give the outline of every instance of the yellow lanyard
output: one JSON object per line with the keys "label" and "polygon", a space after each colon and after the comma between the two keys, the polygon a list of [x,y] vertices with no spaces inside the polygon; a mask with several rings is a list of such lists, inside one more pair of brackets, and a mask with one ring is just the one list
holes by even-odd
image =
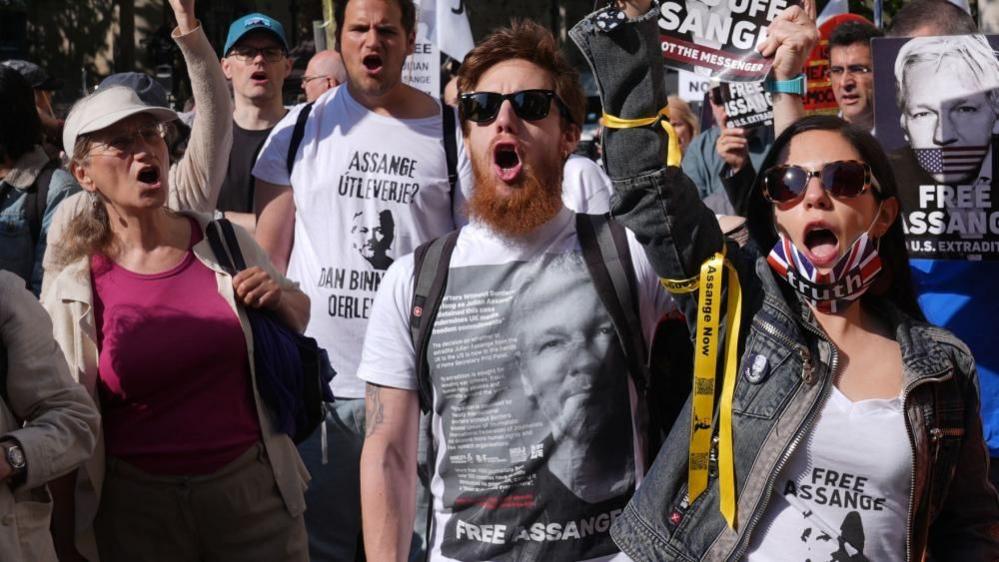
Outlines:
{"label": "yellow lanyard", "polygon": [[723,268],[728,271],[727,318],[725,340],[724,380],[720,399],[718,459],[720,502],[720,510],[729,527],[735,530],[736,520],[736,492],[733,456],[732,417],[732,403],[738,365],[738,337],[741,319],[741,288],[736,270],[725,257],[724,251],[715,254],[702,263],[699,277],[683,280],[661,279],[662,285],[672,294],[688,294],[699,290],[696,327],[694,341],[695,355],[688,468],[688,501],[692,503],[707,488],[713,419],[721,306]]}
{"label": "yellow lanyard", "polygon": [[610,115],[606,113],[603,114],[603,125],[612,129],[621,129],[642,127],[652,125],[659,122],[667,134],[668,139],[666,163],[667,166],[680,166],[682,154],[677,134],[669,121],[668,107],[664,107],[655,116],[647,118],[631,119],[624,119]]}

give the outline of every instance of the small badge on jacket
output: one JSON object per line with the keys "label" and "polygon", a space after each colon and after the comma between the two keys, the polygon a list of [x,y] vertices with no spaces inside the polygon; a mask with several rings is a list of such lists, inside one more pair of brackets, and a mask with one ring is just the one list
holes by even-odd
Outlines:
{"label": "small badge on jacket", "polygon": [[746,362],[743,372],[745,379],[752,384],[758,384],[764,381],[769,373],[769,367],[767,359],[764,355],[757,354],[753,354],[750,360]]}

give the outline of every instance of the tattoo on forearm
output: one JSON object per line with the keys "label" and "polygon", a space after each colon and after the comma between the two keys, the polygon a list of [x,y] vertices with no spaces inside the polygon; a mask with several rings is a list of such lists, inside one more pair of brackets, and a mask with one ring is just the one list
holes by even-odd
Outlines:
{"label": "tattoo on forearm", "polygon": [[380,396],[381,387],[370,383],[366,385],[365,404],[365,438],[370,437],[374,432],[384,421],[384,408]]}

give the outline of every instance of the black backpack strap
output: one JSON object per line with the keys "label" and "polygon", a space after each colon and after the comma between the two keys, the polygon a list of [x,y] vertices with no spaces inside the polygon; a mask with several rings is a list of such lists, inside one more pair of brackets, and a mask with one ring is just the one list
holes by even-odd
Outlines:
{"label": "black backpack strap", "polygon": [[637,286],[625,228],[605,215],[595,215],[577,214],[577,229],[584,259],[598,293],[610,315],[636,385],[641,394],[647,389],[649,380],[646,348],[638,312]]}
{"label": "black backpack strap", "polygon": [[231,276],[235,276],[240,271],[245,268],[245,263],[231,224],[228,219],[223,218],[214,221],[207,226],[206,235],[213,252],[224,270]]}
{"label": "black backpack strap", "polygon": [[290,142],[286,160],[286,166],[289,176],[293,169],[296,156],[304,135],[306,123],[310,114],[314,102],[308,102],[301,110],[297,118]]}
{"label": "black backpack strap", "polygon": [[420,407],[424,413],[429,412],[432,405],[432,394],[427,357],[427,351],[431,330],[446,287],[450,261],[460,230],[459,229],[419,246],[414,253],[414,285],[412,305],[410,313],[410,330],[416,357],[416,370]]}
{"label": "black backpack strap", "polygon": [[37,245],[40,238],[44,215],[47,208],[47,198],[53,175],[59,164],[57,160],[50,160],[41,170],[34,183],[28,191],[28,196],[25,202],[25,215],[29,225],[33,246]]}
{"label": "black backpack strap", "polygon": [[458,176],[457,170],[458,150],[456,134],[456,121],[454,109],[449,106],[441,99],[443,127],[443,139],[444,143],[448,178],[452,202],[454,199]]}
{"label": "black backpack strap", "polygon": [[247,267],[232,223],[227,219],[222,218],[216,221],[220,226],[236,270],[238,272],[245,270]]}

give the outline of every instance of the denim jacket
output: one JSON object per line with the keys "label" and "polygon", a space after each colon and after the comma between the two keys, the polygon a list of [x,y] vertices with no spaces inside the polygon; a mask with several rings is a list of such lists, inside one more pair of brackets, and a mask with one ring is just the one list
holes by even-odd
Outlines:
{"label": "denim jacket", "polygon": [[0,203],[0,268],[13,272],[25,280],[36,296],[40,293],[42,278],[42,262],[46,247],[46,235],[56,208],[60,202],[80,189],[69,173],[61,169],[54,170],[45,203],[39,202],[44,208],[41,230],[37,243],[33,244],[27,215],[26,202],[29,196],[26,190],[34,184],[43,167],[49,162],[49,157],[40,146],[36,146],[33,150],[21,156],[15,163],[13,168],[0,183],[4,187],[9,186],[13,188],[0,190],[8,194]]}
{"label": "denim jacket", "polygon": [[[770,367],[769,376],[753,383],[740,374],[734,389],[732,425],[737,499],[736,531],[729,530],[720,512],[716,466],[711,467],[707,489],[690,505],[686,500],[690,407],[689,400],[642,485],[612,530],[615,541],[633,560],[737,560],[745,557],[755,526],[766,510],[780,472],[808,433],[831,390],[839,359],[837,350],[789,288],[774,276],[764,258],[728,243],[727,253],[743,286],[743,312],[738,373],[760,355]],[[903,408],[912,451],[913,471],[907,523],[906,560],[923,560],[929,553],[937,560],[999,560],[999,499],[988,481],[988,455],[982,436],[975,366],[967,347],[946,331],[908,318],[890,305],[877,305],[874,310],[894,331],[903,361]],[[700,201],[696,187],[679,169],[664,167],[665,148],[660,127],[608,131],[604,139],[605,164],[616,191],[612,199],[612,213],[635,234],[661,278],[686,279],[695,275],[704,259],[722,249],[725,243],[714,215]],[[606,32],[594,22],[598,12],[576,25],[570,34],[592,66],[607,113],[626,119],[651,116],[667,103],[656,19],[658,9]],[[677,297],[688,318],[696,318],[696,294]]]}

